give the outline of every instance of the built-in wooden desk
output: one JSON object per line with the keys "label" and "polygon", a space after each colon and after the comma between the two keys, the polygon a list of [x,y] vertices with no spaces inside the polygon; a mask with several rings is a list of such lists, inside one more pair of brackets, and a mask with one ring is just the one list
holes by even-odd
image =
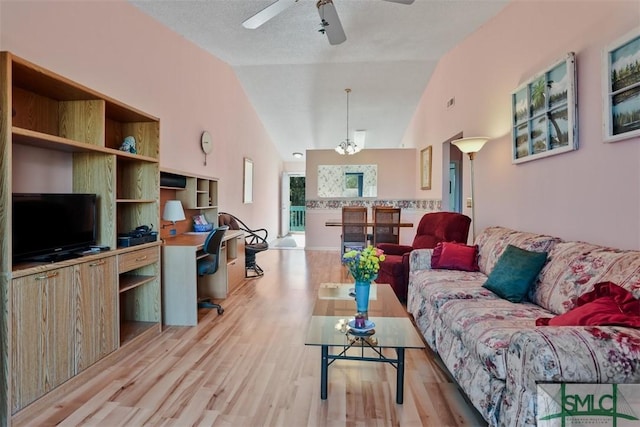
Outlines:
{"label": "built-in wooden desk", "polygon": [[209,233],[186,233],[165,238],[162,247],[162,291],[163,320],[166,325],[181,325],[192,326],[197,324],[197,304],[198,296],[206,296],[218,299],[225,299],[227,294],[244,281],[244,232],[236,230],[227,230],[223,238],[221,260],[216,274],[199,277],[197,273],[197,260],[207,256],[203,249],[205,240]]}

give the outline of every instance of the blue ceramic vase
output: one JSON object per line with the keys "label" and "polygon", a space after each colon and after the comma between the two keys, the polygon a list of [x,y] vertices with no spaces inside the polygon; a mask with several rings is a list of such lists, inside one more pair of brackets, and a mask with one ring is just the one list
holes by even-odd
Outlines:
{"label": "blue ceramic vase", "polygon": [[369,301],[369,297],[371,282],[367,281],[355,281],[355,295],[357,311],[363,313],[368,312]]}

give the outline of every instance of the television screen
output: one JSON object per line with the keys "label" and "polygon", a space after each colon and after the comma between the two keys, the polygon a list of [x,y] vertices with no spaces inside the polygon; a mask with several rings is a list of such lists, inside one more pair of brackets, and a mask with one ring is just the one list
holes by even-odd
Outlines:
{"label": "television screen", "polygon": [[13,193],[12,228],[12,238],[13,262],[32,259],[46,261],[53,260],[61,254],[67,254],[96,244],[97,232],[97,218],[96,195],[83,193],[63,194],[45,193],[37,194]]}

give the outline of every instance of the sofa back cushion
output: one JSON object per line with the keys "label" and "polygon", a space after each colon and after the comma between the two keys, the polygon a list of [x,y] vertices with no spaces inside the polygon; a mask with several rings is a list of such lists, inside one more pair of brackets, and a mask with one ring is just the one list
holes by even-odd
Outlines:
{"label": "sofa back cushion", "polygon": [[485,228],[477,238],[475,243],[478,245],[478,265],[481,272],[488,276],[493,269],[496,263],[508,245],[512,245],[524,250],[536,252],[549,252],[551,249],[560,239],[556,237],[526,232],[517,231],[503,227],[496,226]]}
{"label": "sofa back cushion", "polygon": [[612,282],[631,292],[636,298],[640,298],[640,251],[622,250],[604,247],[582,242],[561,242],[553,246],[549,254],[547,262],[538,277],[538,281],[534,286],[529,296],[532,302],[545,308],[556,314],[562,314],[574,308],[579,297],[593,290],[595,284],[602,282]]}

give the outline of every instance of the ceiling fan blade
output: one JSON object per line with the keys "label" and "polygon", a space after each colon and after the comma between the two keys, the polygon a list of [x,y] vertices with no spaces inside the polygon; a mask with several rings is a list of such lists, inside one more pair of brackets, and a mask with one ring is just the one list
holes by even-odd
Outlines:
{"label": "ceiling fan blade", "polygon": [[250,29],[255,29],[262,25],[279,14],[286,9],[298,1],[299,0],[277,0],[251,17],[246,20],[242,23],[243,27]]}
{"label": "ceiling fan blade", "polygon": [[386,0],[384,1],[392,2],[409,5],[413,3],[416,0]]}
{"label": "ceiling fan blade", "polygon": [[331,45],[337,45],[346,41],[346,35],[343,28],[332,0],[318,0],[317,5],[323,28],[320,30],[326,34]]}

